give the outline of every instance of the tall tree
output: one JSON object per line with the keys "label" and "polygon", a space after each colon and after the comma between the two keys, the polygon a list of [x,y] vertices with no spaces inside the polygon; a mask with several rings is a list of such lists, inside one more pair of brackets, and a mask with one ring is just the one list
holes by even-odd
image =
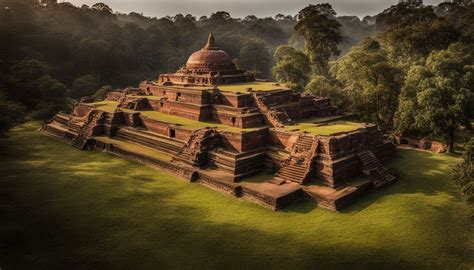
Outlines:
{"label": "tall tree", "polygon": [[302,90],[308,81],[310,76],[311,67],[308,59],[304,53],[289,46],[284,45],[277,48],[274,55],[277,60],[277,64],[273,68],[273,73],[275,77],[278,81],[294,84],[294,88],[298,90]]}
{"label": "tall tree", "polygon": [[342,39],[340,32],[341,25],[334,19],[336,13],[330,4],[318,4],[316,5],[311,5],[301,10],[298,14],[298,22],[294,28],[296,34],[305,38],[305,51],[313,67],[315,73],[319,75],[327,75],[329,71],[329,61],[332,56],[336,56],[340,53],[338,46]]}
{"label": "tall tree", "polygon": [[473,116],[474,90],[474,63],[473,46],[457,43],[452,45],[447,49],[431,53],[423,66],[413,66],[407,75],[406,84],[400,96],[400,104],[395,122],[397,129],[403,132],[412,132],[443,137],[450,152],[454,152],[455,135],[461,125],[469,125],[469,119]]}
{"label": "tall tree", "polygon": [[437,17],[432,6],[425,6],[419,3],[401,3],[392,6],[385,10],[377,16],[376,21],[376,26],[379,31],[384,31],[391,28],[398,28],[411,25],[414,23],[424,21],[431,21]]}
{"label": "tall tree", "polygon": [[400,70],[391,64],[386,53],[377,41],[370,38],[363,41],[361,45],[353,48],[348,54],[336,61],[331,70],[332,75],[343,84],[345,94],[348,99],[350,108],[353,112],[358,112],[364,120],[377,123],[382,130],[387,130],[391,128],[394,115],[397,107],[400,90],[402,82],[402,74]]}

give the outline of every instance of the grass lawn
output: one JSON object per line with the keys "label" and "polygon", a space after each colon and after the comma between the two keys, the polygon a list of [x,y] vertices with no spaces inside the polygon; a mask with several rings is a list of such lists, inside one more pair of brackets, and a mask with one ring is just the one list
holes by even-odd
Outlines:
{"label": "grass lawn", "polygon": [[302,202],[280,212],[273,212],[250,202],[237,200],[197,184],[186,183],[168,174],[103,153],[80,151],[58,140],[36,131],[39,125],[30,123],[14,129],[8,138],[0,140],[0,212],[2,216],[0,224],[0,268],[5,269],[101,269],[226,268],[357,269],[472,269],[474,265],[474,226],[466,204],[461,201],[458,189],[447,177],[446,172],[456,159],[447,155],[408,150],[398,150],[399,157],[389,164],[400,172],[400,182],[382,191],[371,192],[341,213],[335,213],[316,208],[312,202]]}
{"label": "grass lawn", "polygon": [[104,111],[109,112],[114,112],[116,109],[119,103],[120,102],[114,101],[101,101],[99,102],[95,102],[90,104]]}
{"label": "grass lawn", "polygon": [[281,84],[277,86],[275,82],[250,82],[246,83],[240,83],[224,85],[219,85],[218,88],[219,89],[223,91],[238,92],[246,93],[244,92],[246,92],[248,88],[252,88],[252,90],[259,91],[268,91],[282,89],[289,89],[283,84]]}
{"label": "grass lawn", "polygon": [[300,121],[297,125],[286,126],[285,129],[291,131],[296,131],[296,130],[308,132],[317,135],[328,135],[336,133],[354,130],[364,126],[360,123],[352,122],[343,120],[331,122],[327,124],[321,125],[315,124],[314,119],[310,118],[311,119]]}

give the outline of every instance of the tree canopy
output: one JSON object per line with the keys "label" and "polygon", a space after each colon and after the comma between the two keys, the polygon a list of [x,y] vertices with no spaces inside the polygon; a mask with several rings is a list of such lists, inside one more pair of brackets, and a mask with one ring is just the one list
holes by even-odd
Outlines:
{"label": "tree canopy", "polygon": [[338,46],[342,39],[340,32],[340,28],[341,26],[334,17],[336,13],[329,4],[319,4],[315,5],[311,5],[301,10],[298,14],[298,22],[295,26],[295,33],[304,37],[305,41],[305,51],[315,72],[319,75],[327,75],[329,70],[329,61],[331,57],[339,55],[340,51]]}

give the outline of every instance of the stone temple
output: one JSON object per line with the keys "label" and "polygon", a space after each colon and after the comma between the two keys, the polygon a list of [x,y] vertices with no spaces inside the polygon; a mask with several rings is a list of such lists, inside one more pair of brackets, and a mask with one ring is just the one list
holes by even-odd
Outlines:
{"label": "stone temple", "polygon": [[136,88],[116,90],[108,94],[106,101],[92,103],[84,97],[71,114],[59,113],[49,122],[43,125],[42,130],[50,134],[63,139],[75,147],[85,150],[99,150],[170,172],[183,179],[201,184],[236,197],[250,200],[275,210],[302,199],[312,200],[320,207],[336,211],[367,190],[381,188],[396,181],[393,172],[383,166],[382,162],[392,157],[395,149],[391,141],[384,138],[375,125],[359,123],[350,120],[351,115],[336,111],[328,98],[311,96],[297,93],[281,84],[256,79],[253,73],[236,68],[228,54],[219,48],[211,34],[206,45],[200,50],[192,54],[186,64],[174,74],[161,74],[156,81],[144,81]]}

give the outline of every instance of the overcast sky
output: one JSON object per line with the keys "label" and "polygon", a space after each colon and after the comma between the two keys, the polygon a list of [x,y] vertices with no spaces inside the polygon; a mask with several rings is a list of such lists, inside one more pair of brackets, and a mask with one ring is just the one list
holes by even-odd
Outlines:
{"label": "overcast sky", "polygon": [[[189,13],[198,17],[205,15],[207,16],[216,11],[222,10],[227,11],[234,17],[244,17],[251,14],[260,17],[273,16],[279,13],[287,15],[293,15],[309,4],[313,4],[325,2],[329,2],[339,15],[356,15],[360,17],[376,14],[393,4],[397,4],[398,0],[324,0],[326,1],[310,0],[65,0],[79,6],[83,4],[91,5],[98,2],[103,2],[109,5],[114,11],[118,11],[124,13],[135,12],[142,13],[147,16],[151,16],[162,17],[168,15],[174,15],[178,13],[186,14]],[[443,0],[425,0],[425,4],[438,4]]]}

